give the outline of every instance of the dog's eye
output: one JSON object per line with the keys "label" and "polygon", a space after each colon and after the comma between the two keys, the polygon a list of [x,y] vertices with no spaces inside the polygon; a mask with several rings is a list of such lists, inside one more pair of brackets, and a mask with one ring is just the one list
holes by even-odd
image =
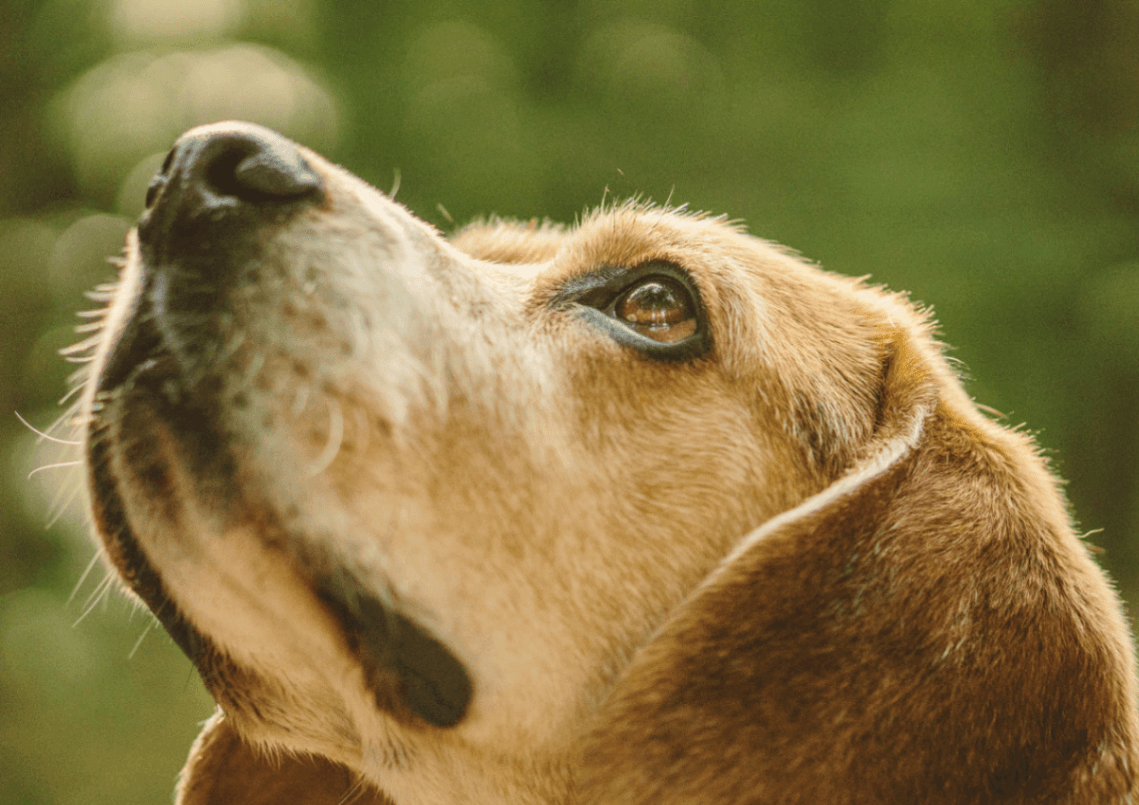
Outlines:
{"label": "dog's eye", "polygon": [[674,280],[663,277],[650,277],[638,283],[626,291],[615,302],[614,313],[617,318],[636,332],[661,343],[673,344],[691,336],[697,331],[697,321],[694,302],[687,290]]}
{"label": "dog's eye", "polygon": [[700,357],[709,351],[711,344],[710,329],[697,284],[689,273],[671,261],[651,260],[632,267],[604,266],[569,280],[549,300],[552,307],[572,310],[619,343],[655,360],[682,361]]}

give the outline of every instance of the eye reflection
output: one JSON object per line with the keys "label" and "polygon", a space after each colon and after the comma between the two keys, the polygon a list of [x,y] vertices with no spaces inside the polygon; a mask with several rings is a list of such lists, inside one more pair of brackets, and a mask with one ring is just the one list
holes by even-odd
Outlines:
{"label": "eye reflection", "polygon": [[629,289],[615,304],[614,313],[618,319],[638,333],[661,343],[676,343],[696,333],[697,323],[694,303],[688,291],[675,281],[665,277],[649,277]]}

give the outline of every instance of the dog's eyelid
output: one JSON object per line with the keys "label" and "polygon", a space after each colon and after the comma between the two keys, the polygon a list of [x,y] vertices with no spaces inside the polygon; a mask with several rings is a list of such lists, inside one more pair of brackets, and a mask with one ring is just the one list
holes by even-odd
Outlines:
{"label": "dog's eyelid", "polygon": [[700,301],[699,283],[689,272],[676,263],[666,260],[655,259],[641,262],[633,266],[604,264],[585,273],[569,278],[553,291],[550,299],[552,307],[561,308],[576,304],[585,304],[591,307],[601,307],[607,302],[614,301],[634,285],[653,276],[662,276],[680,283],[693,295],[695,304],[699,307]]}
{"label": "dog's eyelid", "polygon": [[551,307],[562,308],[578,303],[596,307],[595,301],[609,294],[615,294],[614,286],[622,287],[620,280],[627,270],[620,267],[605,266],[571,277],[555,288],[551,297]]}
{"label": "dog's eyelid", "polygon": [[[567,281],[551,296],[550,307],[556,310],[575,309],[581,317],[603,331],[621,345],[629,347],[650,358],[669,361],[686,360],[702,356],[709,351],[711,339],[707,316],[701,301],[699,285],[691,274],[675,263],[663,260],[649,260],[632,267],[605,265]],[[664,316],[675,320],[655,322],[631,320],[619,307],[640,289],[660,285],[666,291],[656,301],[674,300],[677,304],[677,316]]]}

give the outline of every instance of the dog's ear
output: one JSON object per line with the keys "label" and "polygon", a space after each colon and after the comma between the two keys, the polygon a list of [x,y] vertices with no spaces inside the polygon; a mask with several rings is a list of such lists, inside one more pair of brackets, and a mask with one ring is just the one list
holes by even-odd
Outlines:
{"label": "dog's ear", "polygon": [[388,799],[370,787],[363,784],[346,768],[322,758],[285,755],[271,756],[251,746],[240,737],[219,709],[207,722],[193,746],[177,787],[176,805],[332,805],[392,805]]}
{"label": "dog's ear", "polygon": [[1027,437],[1000,428],[977,414],[921,326],[907,325],[888,333],[878,426],[855,466],[826,489],[748,535],[639,651],[604,706],[581,755],[579,790],[582,803],[806,803],[1113,802],[1132,786],[1137,734],[1131,648],[1118,601],[1069,526],[1062,498]]}

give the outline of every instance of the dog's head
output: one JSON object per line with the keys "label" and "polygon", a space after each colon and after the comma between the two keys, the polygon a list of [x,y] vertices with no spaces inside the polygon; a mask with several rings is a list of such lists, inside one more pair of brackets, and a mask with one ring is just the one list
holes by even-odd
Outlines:
{"label": "dog's head", "polygon": [[193,661],[221,708],[196,746],[180,788],[183,803],[339,802],[346,795],[397,802],[723,802],[1018,801],[1130,791],[1136,736],[1130,645],[1116,599],[1070,530],[1059,494],[1028,440],[982,419],[955,381],[920,315],[901,298],[818,270],[719,219],[630,204],[594,212],[574,228],[490,221],[445,238],[393,201],[312,153],[256,126],[220,123],[184,134],[154,181],[98,336],[84,400],[92,513],[108,559]]}

